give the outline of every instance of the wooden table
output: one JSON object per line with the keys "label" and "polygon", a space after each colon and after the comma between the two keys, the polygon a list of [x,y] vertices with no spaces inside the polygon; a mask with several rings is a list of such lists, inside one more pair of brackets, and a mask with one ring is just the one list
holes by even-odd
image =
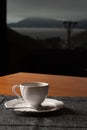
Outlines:
{"label": "wooden table", "polygon": [[12,74],[0,77],[0,94],[9,95],[15,95],[12,92],[12,86],[15,84],[19,84],[25,82],[37,81],[48,82],[50,86],[49,89],[49,96],[87,96],[87,78],[81,77],[66,76],[56,75],[43,74],[29,73],[20,72],[18,73]]}

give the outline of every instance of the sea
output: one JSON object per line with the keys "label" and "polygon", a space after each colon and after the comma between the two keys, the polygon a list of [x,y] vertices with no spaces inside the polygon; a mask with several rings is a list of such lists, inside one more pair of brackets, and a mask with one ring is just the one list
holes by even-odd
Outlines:
{"label": "sea", "polygon": [[[60,37],[64,40],[68,39],[67,38],[67,29],[63,28],[21,28],[15,27],[17,28],[11,28],[14,30],[20,33],[21,34],[28,36],[30,36],[36,39],[38,38],[41,39],[49,38],[52,37],[50,38],[54,37],[58,37],[59,36]],[[76,29],[72,29],[72,33],[70,34],[74,35],[79,33],[85,30],[86,29],[78,29],[74,28]]]}

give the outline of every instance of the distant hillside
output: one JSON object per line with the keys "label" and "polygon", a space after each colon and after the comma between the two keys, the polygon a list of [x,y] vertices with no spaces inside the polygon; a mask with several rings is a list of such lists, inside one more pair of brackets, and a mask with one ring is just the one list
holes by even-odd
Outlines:
{"label": "distant hillside", "polygon": [[35,39],[29,36],[24,36],[26,35],[21,34],[10,28],[7,28],[7,35],[9,46],[12,48],[16,47],[19,48],[17,47],[22,48],[28,49],[26,50],[33,48],[31,49],[38,48],[36,49],[47,48],[61,48],[64,43],[62,39],[59,37],[49,38],[42,40],[44,39],[40,40],[42,39]]}
{"label": "distant hillside", "polygon": [[[54,19],[44,18],[30,17],[31,18],[26,18],[16,23],[11,23],[7,25],[10,27],[36,27],[41,28],[39,27],[43,28],[47,27],[48,28],[54,28],[59,27],[57,28],[61,27],[59,28],[63,27],[62,28],[64,27],[63,23],[64,21]],[[79,23],[74,27],[77,28],[83,28],[87,29],[87,20],[82,20],[80,21],[76,21]]]}
{"label": "distant hillside", "polygon": [[[8,73],[15,73],[19,72],[44,73],[49,74],[74,75],[78,76],[78,75],[82,76],[83,75],[87,76],[87,71],[85,71],[87,68],[87,59],[86,61],[87,55],[87,51],[76,49],[77,50],[73,49],[72,50],[61,48],[62,42],[60,38],[58,37],[56,40],[55,38],[42,40],[34,40],[33,38],[22,35],[9,28],[7,28],[8,42],[9,43],[8,60],[9,65],[8,66]],[[87,36],[87,32],[83,32],[85,33],[77,36],[79,37],[74,39],[78,39],[80,40],[76,43],[79,44],[79,41],[85,39],[84,38],[84,34],[85,34],[85,38]],[[47,44],[52,44],[51,47],[52,48],[47,48]],[[57,43],[56,44],[56,45],[53,44]],[[55,47],[59,46],[58,47],[58,48]],[[38,47],[37,48],[37,49],[34,48]],[[83,38],[80,37],[82,36]],[[46,48],[43,48],[44,47]]]}
{"label": "distant hillside", "polygon": [[35,45],[35,41],[32,37],[26,36],[23,35],[17,32],[10,28],[7,28],[7,36],[8,44],[11,46],[18,46],[16,47],[20,46],[23,47],[21,46],[25,47],[28,46],[33,47],[31,46]]}
{"label": "distant hillside", "polygon": [[82,32],[73,36],[72,39],[72,44],[73,48],[77,48],[86,49],[87,51],[87,30],[86,30]]}

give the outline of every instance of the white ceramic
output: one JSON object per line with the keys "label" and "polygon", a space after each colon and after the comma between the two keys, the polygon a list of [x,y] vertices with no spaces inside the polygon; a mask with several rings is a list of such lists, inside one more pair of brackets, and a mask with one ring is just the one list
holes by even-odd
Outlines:
{"label": "white ceramic", "polygon": [[[22,100],[24,100],[27,104],[28,105],[34,108],[40,107],[40,104],[44,101],[48,94],[48,92],[49,84],[44,82],[28,82],[18,85],[14,85],[12,88],[13,93]],[[20,88],[21,96],[23,97],[20,97],[16,91],[17,86],[18,87]]]}
{"label": "white ceramic", "polygon": [[42,103],[40,108],[38,109],[31,108],[30,106],[27,106],[27,103],[19,99],[13,99],[5,102],[4,105],[6,108],[11,109],[16,112],[19,112],[20,114],[25,113],[37,113],[44,112],[42,113],[47,112],[49,112],[57,110],[59,110],[64,107],[64,105],[63,101],[55,100],[57,99],[46,98]]}

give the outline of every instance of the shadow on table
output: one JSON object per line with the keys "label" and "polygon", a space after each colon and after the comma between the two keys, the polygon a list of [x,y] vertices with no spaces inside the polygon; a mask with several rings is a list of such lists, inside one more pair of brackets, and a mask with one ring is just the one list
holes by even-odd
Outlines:
{"label": "shadow on table", "polygon": [[[72,109],[68,108],[62,108],[62,109],[48,112],[44,112],[34,113],[29,112],[31,113],[27,113],[23,112],[25,113],[21,112],[23,113],[17,112],[16,113],[17,114],[19,114],[21,116],[25,116],[38,117],[51,117],[63,115],[78,115],[79,113]],[[15,114],[15,113],[14,113],[14,114]]]}

